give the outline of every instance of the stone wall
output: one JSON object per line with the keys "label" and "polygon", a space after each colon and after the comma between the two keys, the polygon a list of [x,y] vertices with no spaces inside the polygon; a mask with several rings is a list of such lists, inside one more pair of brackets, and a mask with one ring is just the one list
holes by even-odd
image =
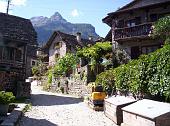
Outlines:
{"label": "stone wall", "polygon": [[30,97],[31,88],[31,84],[29,83],[23,82],[26,80],[21,79],[20,81],[20,78],[18,74],[13,72],[8,72],[10,73],[3,71],[1,71],[0,74],[0,91],[4,90],[3,91],[13,92],[14,95],[18,97]]}
{"label": "stone wall", "polygon": [[30,98],[31,96],[31,83],[29,82],[18,82],[17,85],[17,93],[16,97],[21,97]]}
{"label": "stone wall", "polygon": [[17,76],[16,73],[10,72],[9,73],[4,71],[1,71],[0,74],[0,90],[13,92],[14,94],[15,96],[17,91],[16,90],[17,81],[16,83],[16,80]]}
{"label": "stone wall", "polygon": [[[56,60],[56,54],[59,54],[59,57],[64,57],[62,56],[66,55],[66,45],[63,41],[62,43],[62,38],[61,40],[60,36],[57,36],[53,41],[49,49],[49,64],[50,66],[55,64]],[[58,48],[55,47],[57,43],[60,43]]]}
{"label": "stone wall", "polygon": [[90,82],[94,82],[96,78],[97,74],[98,74],[104,71],[104,67],[100,66],[96,66],[94,70],[91,70],[91,66],[90,65],[86,65],[86,66],[76,69],[70,77],[64,77],[54,78],[54,76],[52,80],[51,91],[53,91],[62,92],[63,89],[63,93],[70,94],[80,97],[82,97],[91,92],[87,85]]}

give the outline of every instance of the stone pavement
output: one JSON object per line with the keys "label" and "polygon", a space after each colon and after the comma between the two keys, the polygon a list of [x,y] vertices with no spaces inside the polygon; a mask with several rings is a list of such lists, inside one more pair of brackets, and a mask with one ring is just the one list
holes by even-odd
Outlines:
{"label": "stone pavement", "polygon": [[21,126],[116,126],[111,120],[106,117],[105,116],[103,112],[97,112],[91,109],[80,99],[74,97],[63,95],[47,92],[41,90],[41,87],[37,86],[36,84],[32,84],[32,102],[33,106],[31,110],[25,114],[20,123]]}

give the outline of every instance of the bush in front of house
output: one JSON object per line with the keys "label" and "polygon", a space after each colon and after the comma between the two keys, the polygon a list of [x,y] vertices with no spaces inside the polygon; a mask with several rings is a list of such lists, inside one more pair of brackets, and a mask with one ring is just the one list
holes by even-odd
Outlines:
{"label": "bush in front of house", "polygon": [[153,29],[153,36],[156,37],[160,37],[164,39],[166,39],[170,37],[170,16],[166,16],[166,17],[161,18],[156,22],[155,23]]}
{"label": "bush in front of house", "polygon": [[168,45],[164,45],[164,47],[148,55],[144,55],[140,56],[138,60],[131,60],[128,64],[124,64],[114,69],[109,70],[102,73],[97,76],[96,82],[97,84],[101,83],[105,87],[112,85],[112,87],[116,87],[116,90],[122,92],[130,92],[134,94],[135,96],[139,96],[139,95],[143,97],[147,95],[148,96],[155,96],[164,99],[160,99],[160,100],[169,101],[170,99],[170,45],[166,44]]}
{"label": "bush in front of house", "polygon": [[107,91],[111,89],[111,90],[114,89],[115,85],[114,86],[115,81],[114,78],[115,80],[114,75],[114,69],[109,69],[111,70],[108,70],[99,74],[97,77],[95,82],[96,86],[98,85],[102,85],[102,86],[105,92],[106,91],[107,93]]}
{"label": "bush in front of house", "polygon": [[140,56],[138,60],[132,60],[128,63],[120,66],[112,70],[112,74],[107,74],[111,71],[106,71],[98,76],[96,82],[96,83],[100,82],[107,86],[111,84],[108,82],[107,84],[107,81],[112,80],[112,86],[115,86],[117,91],[128,93],[128,92],[132,93],[136,96],[143,96],[141,97],[148,96],[154,98],[159,98],[156,100],[161,100],[170,102],[170,16],[168,16],[158,20],[154,25],[153,30],[153,36],[156,37],[163,38],[164,41],[165,39],[165,43],[164,47],[148,55],[144,55]]}
{"label": "bush in front of house", "polygon": [[1,91],[0,94],[0,104],[5,105],[10,103],[14,101],[15,97],[12,92],[7,92]]}

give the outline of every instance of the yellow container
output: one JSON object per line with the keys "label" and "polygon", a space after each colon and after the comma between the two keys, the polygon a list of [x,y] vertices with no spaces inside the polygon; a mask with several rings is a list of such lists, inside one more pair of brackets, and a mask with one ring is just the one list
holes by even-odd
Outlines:
{"label": "yellow container", "polygon": [[93,92],[91,96],[91,99],[94,100],[104,100],[105,96],[106,98],[106,93],[104,92]]}

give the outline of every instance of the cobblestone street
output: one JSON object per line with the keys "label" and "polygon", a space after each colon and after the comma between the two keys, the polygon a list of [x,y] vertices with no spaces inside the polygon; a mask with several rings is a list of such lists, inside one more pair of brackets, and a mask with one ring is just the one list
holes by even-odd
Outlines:
{"label": "cobblestone street", "polygon": [[32,87],[32,109],[26,113],[25,114],[20,123],[21,126],[116,126],[111,120],[106,117],[105,116],[103,112],[98,112],[94,111],[87,106],[82,100],[69,96],[61,95],[53,93],[42,91],[41,88],[33,84]]}

